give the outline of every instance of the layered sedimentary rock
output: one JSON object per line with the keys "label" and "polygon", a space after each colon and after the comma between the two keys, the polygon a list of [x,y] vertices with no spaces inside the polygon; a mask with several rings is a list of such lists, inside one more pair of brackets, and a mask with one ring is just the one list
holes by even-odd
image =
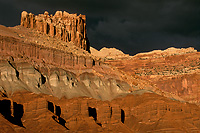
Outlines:
{"label": "layered sedimentary rock", "polygon": [[141,53],[131,57],[129,57],[123,60],[107,60],[107,64],[108,63],[118,68],[124,72],[129,73],[150,82],[153,85],[157,88],[161,89],[172,94],[179,96],[185,100],[193,103],[200,104],[200,90],[199,92],[200,84],[200,53],[195,50],[194,48],[178,49],[174,48],[170,48],[164,51],[158,50],[146,53]]}
{"label": "layered sedimentary rock", "polygon": [[20,91],[29,91],[37,94],[40,93],[51,95],[60,98],[64,97],[69,98],[85,96],[90,97],[101,100],[111,100],[121,95],[126,95],[129,91],[130,86],[126,82],[112,78],[103,78],[93,74],[93,73],[83,72],[79,76],[74,73],[60,68],[52,67],[53,68],[47,67],[40,67],[35,68],[30,64],[26,62],[12,61],[11,59],[10,61],[0,60],[0,92],[4,93],[8,96],[10,96],[14,93]]}
{"label": "layered sedimentary rock", "polygon": [[[196,132],[200,132],[200,110],[198,106],[186,103],[181,103],[178,101],[174,101],[152,93],[146,93],[138,95],[137,93],[122,98],[118,98],[112,101],[99,101],[95,99],[86,97],[69,99],[64,98],[60,99],[51,96],[40,94],[39,95],[27,92],[22,92],[18,93],[15,93],[11,98],[1,97],[0,102],[0,123],[5,126],[0,126],[0,130],[5,130],[15,132],[43,132],[48,131],[71,132],[127,132]],[[7,121],[3,120],[7,118]]]}
{"label": "layered sedimentary rock", "polygon": [[[25,58],[29,58],[37,62],[43,62],[48,64],[52,64],[58,66],[62,68],[76,67],[77,66],[84,68],[90,68],[95,65],[95,61],[91,57],[79,56],[72,53],[69,53],[65,51],[56,49],[54,48],[45,47],[34,43],[26,43],[21,40],[18,39],[13,37],[1,36],[0,34],[0,48],[1,54],[6,54],[10,55],[14,57],[18,57],[20,56]],[[99,64],[97,63],[96,63],[97,65]]]}
{"label": "layered sedimentary rock", "polygon": [[49,14],[46,10],[44,13],[44,14],[35,15],[31,13],[26,13],[28,12],[24,11],[21,14],[21,26],[23,26],[27,28],[33,28],[45,33],[46,34],[48,34],[53,37],[54,36],[62,40],[67,42],[71,42],[75,45],[89,52],[90,50],[89,40],[88,40],[86,32],[86,16],[81,14],[77,16],[77,14],[70,14],[64,11],[65,12],[59,11],[57,11],[54,16]]}
{"label": "layered sedimentary rock", "polygon": [[[85,16],[81,15],[78,16],[59,11],[53,16],[46,13],[36,16],[30,13],[22,12],[21,22],[21,26],[12,27],[8,28],[0,25],[0,128],[0,132],[85,132],[189,132],[199,132],[200,128],[199,87],[199,74],[200,54],[192,48],[184,49],[178,49],[172,48],[162,51],[158,50],[153,52],[141,54],[131,57],[116,49],[103,49],[94,56],[87,52],[87,41],[85,25]],[[195,104],[188,103],[188,101],[195,103]]]}

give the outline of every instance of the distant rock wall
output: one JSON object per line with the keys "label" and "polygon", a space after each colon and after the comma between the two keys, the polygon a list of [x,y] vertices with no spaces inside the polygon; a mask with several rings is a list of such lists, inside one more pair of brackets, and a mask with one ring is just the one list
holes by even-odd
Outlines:
{"label": "distant rock wall", "polygon": [[21,26],[23,26],[27,28],[32,28],[50,35],[50,36],[54,36],[64,41],[68,42],[72,42],[77,46],[89,52],[90,52],[90,46],[89,41],[87,37],[86,30],[86,17],[85,15],[81,15],[81,13],[78,17],[77,14],[70,14],[64,11],[65,12],[59,11],[57,11],[54,16],[49,14],[46,10],[44,13],[44,14],[35,15],[31,13],[26,13],[28,12],[24,11],[21,14]]}
{"label": "distant rock wall", "polygon": [[90,57],[80,56],[75,55],[71,53],[68,53],[65,51],[60,50],[52,48],[46,47],[41,46],[33,43],[26,43],[19,40],[15,38],[11,37],[1,36],[0,34],[0,50],[1,54],[6,54],[10,55],[14,57],[18,57],[20,56],[25,58],[27,57],[37,62],[42,62],[47,64],[51,64],[60,68],[74,68],[78,67],[85,68],[91,68],[98,63],[94,61],[95,60]]}
{"label": "distant rock wall", "polygon": [[150,52],[140,53],[137,54],[133,57],[137,57],[144,60],[146,59],[159,58],[167,57],[177,55],[182,55],[190,53],[195,53],[198,51],[196,50],[192,47],[186,48],[180,48],[182,49],[178,48],[171,47],[165,50],[154,50]]}

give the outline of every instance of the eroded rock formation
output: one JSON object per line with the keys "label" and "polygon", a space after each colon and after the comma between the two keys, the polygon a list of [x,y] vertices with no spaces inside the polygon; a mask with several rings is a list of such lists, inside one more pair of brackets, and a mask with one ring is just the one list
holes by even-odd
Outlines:
{"label": "eroded rock formation", "polygon": [[68,98],[79,97],[83,96],[92,97],[101,100],[111,100],[120,95],[124,95],[128,93],[130,87],[126,82],[122,81],[112,78],[107,78],[109,79],[99,77],[91,73],[84,72],[79,76],[69,71],[59,68],[46,68],[48,67],[35,68],[30,64],[26,62],[10,61],[0,61],[0,93],[3,92],[7,96],[11,96],[14,92],[21,91],[29,91],[35,93],[42,93],[54,96],[60,98],[64,97]]}
{"label": "eroded rock formation", "polygon": [[86,68],[90,68],[96,64],[97,65],[99,65],[93,58],[84,56],[77,55],[66,51],[39,45],[36,44],[31,42],[29,43],[23,41],[17,38],[5,36],[0,35],[0,48],[1,54],[6,54],[10,55],[14,57],[19,57],[19,56],[23,57],[28,58],[37,62],[42,62],[48,64],[53,64],[59,67],[63,68],[72,67],[74,68],[79,67]]}
{"label": "eroded rock formation", "polygon": [[89,52],[90,50],[89,40],[88,40],[86,32],[86,16],[81,14],[77,16],[77,14],[70,14],[64,11],[65,12],[59,11],[57,11],[54,16],[49,14],[46,10],[44,13],[44,14],[35,15],[31,13],[26,13],[28,12],[24,11],[21,14],[21,26],[23,26],[27,28],[33,28],[45,33],[46,34],[48,34],[53,37],[54,36],[62,40],[67,42],[71,42],[75,45]]}
{"label": "eroded rock formation", "polygon": [[200,85],[199,78],[200,80],[200,53],[196,50],[193,48],[186,48],[178,49],[174,48],[170,48],[164,51],[158,50],[146,53],[141,53],[131,57],[129,57],[123,60],[107,60],[107,64],[108,63],[118,68],[124,72],[127,73],[138,76],[140,78],[144,79],[149,82],[157,88],[161,89],[172,94],[179,96],[185,100],[193,103],[200,104],[200,93],[199,89]]}
{"label": "eroded rock formation", "polygon": [[0,128],[0,132],[85,132],[189,132],[199,132],[200,130],[199,86],[200,54],[192,48],[184,49],[178,49],[172,48],[162,51],[161,50],[141,54],[131,57],[116,49],[103,49],[94,56],[84,50],[87,43],[85,27],[85,16],[79,15],[79,16],[58,11],[54,16],[50,15],[46,12],[37,16],[26,12],[22,12],[21,22],[21,26],[12,27],[8,28],[0,25]]}
{"label": "eroded rock formation", "polygon": [[[7,129],[7,131],[18,132],[29,132],[33,131],[38,132],[52,131],[67,132],[128,132],[200,132],[200,110],[198,106],[187,103],[181,103],[178,101],[174,101],[158,95],[151,93],[138,94],[136,91],[134,95],[130,95],[110,101],[100,101],[92,98],[82,97],[70,99],[63,98],[59,99],[48,95],[40,94],[35,94],[28,92],[22,92],[18,93],[14,93],[11,99],[0,97],[0,122],[2,125],[0,129]],[[5,117],[8,121],[4,121]],[[14,112],[20,113],[18,115]]]}

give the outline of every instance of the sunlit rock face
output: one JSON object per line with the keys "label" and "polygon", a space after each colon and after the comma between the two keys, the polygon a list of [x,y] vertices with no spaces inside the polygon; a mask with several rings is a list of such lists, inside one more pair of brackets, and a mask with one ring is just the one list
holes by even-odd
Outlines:
{"label": "sunlit rock face", "polygon": [[4,81],[10,81],[8,82],[16,81],[18,76],[19,76],[17,73],[17,72],[8,62],[4,61],[2,62],[1,63],[1,67],[0,65],[1,71],[1,80]]}
{"label": "sunlit rock face", "polygon": [[100,52],[91,47],[91,54],[87,51],[88,44],[85,26],[85,15],[69,14],[65,12],[57,11],[54,16],[47,13],[36,15],[22,11],[21,22],[21,26],[11,27],[0,26],[0,128],[0,132],[106,132],[123,132],[127,133],[132,132],[200,132],[199,85],[199,74],[200,54],[193,48],[182,49],[170,48],[166,50],[159,50],[130,56],[114,48],[103,48]]}
{"label": "sunlit rock face", "polygon": [[[0,130],[3,131],[20,132],[29,132],[34,131],[41,132],[48,131],[71,132],[77,132],[81,131],[88,132],[90,131],[95,132],[162,132],[199,132],[200,128],[200,110],[197,105],[171,100],[165,97],[152,93],[143,92],[136,91],[133,95],[129,95],[125,97],[117,98],[111,101],[104,101],[93,99],[94,98],[83,97],[68,99],[65,98],[59,99],[52,96],[41,94],[36,94],[28,92],[22,92],[14,93],[11,98],[0,97],[0,104],[1,110],[0,123],[4,126],[1,126]],[[37,123],[37,127],[32,125]]]}
{"label": "sunlit rock face", "polygon": [[[64,97],[70,98],[82,96],[92,97],[101,100],[112,100],[118,96],[128,94],[130,86],[126,82],[114,79],[103,79],[91,73],[86,72],[81,74],[80,76],[76,76],[74,73],[61,69],[55,68],[57,69],[49,69],[50,73],[43,74],[34,68],[31,64],[22,62],[20,63],[16,63],[12,62],[13,66],[11,63],[5,61],[0,63],[2,69],[0,70],[1,76],[0,85],[5,89],[8,94],[13,93],[19,88],[22,90],[27,90],[38,94],[39,93],[50,94],[54,96],[59,98]],[[12,87],[15,86],[15,88]]]}
{"label": "sunlit rock face", "polygon": [[193,48],[180,48],[182,49],[174,48],[168,48],[168,49],[161,51],[163,50],[157,50],[150,52],[144,53],[140,53],[134,56],[126,58],[125,60],[107,60],[106,62],[120,69],[126,73],[130,73],[148,81],[157,88],[175,95],[180,97],[187,101],[192,102],[190,103],[200,104],[200,94],[199,90],[200,84],[199,80],[200,78],[200,53],[196,50]]}
{"label": "sunlit rock face", "polygon": [[81,14],[77,16],[77,14],[70,14],[64,11],[65,12],[59,11],[57,11],[54,16],[49,14],[46,10],[44,13],[44,14],[35,15],[31,13],[26,13],[28,12],[24,11],[21,14],[21,26],[23,26],[27,28],[32,28],[36,29],[41,32],[45,32],[43,33],[48,34],[51,36],[54,36],[64,41],[73,43],[77,46],[87,51],[90,51],[90,47],[86,32],[86,16]]}

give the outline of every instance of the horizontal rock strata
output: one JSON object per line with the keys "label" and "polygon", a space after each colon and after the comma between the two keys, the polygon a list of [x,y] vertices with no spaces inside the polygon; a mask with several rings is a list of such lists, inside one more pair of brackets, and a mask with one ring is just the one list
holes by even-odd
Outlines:
{"label": "horizontal rock strata", "polygon": [[[63,99],[58,99],[54,97],[45,95],[38,95],[31,93],[24,92],[26,93],[16,93],[10,98],[2,98],[0,101],[1,115],[13,124],[19,126],[17,129],[16,126],[10,125],[8,129],[12,129],[16,132],[29,132],[33,130],[39,132],[50,129],[55,131],[66,132],[76,132],[80,131],[87,132],[91,131],[92,132],[162,132],[199,132],[200,128],[199,107],[195,105],[186,103],[182,103],[168,99],[158,95],[150,93],[146,93],[141,95],[130,95],[122,98],[118,98],[112,101],[99,101],[92,98],[85,98],[87,97],[69,99],[61,98]],[[32,124],[37,125],[35,128]],[[18,112],[19,114],[14,113]],[[2,119],[0,116],[0,120]],[[4,112],[7,111],[8,113]]]}
{"label": "horizontal rock strata", "polygon": [[71,53],[67,53],[66,51],[58,50],[58,49],[41,46],[33,43],[26,43],[16,38],[11,37],[3,36],[0,35],[0,50],[1,54],[6,54],[10,55],[14,57],[18,57],[20,56],[25,58],[29,58],[37,62],[42,62],[47,64],[51,64],[61,68],[73,68],[71,67],[91,68],[96,64],[99,64],[93,60],[91,57],[79,56],[76,55]]}

